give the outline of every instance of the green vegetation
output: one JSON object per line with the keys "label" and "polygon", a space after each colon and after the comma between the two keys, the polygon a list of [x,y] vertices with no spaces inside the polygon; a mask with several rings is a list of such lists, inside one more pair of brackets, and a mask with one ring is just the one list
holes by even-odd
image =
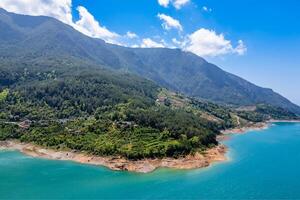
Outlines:
{"label": "green vegetation", "polygon": [[[82,151],[97,155],[113,155],[136,159],[155,157],[176,157],[204,150],[217,144],[216,138],[220,130],[242,126],[272,118],[279,119],[293,119],[298,117],[288,110],[299,111],[299,107],[292,104],[282,97],[269,90],[259,88],[239,78],[225,72],[195,55],[178,50],[164,49],[133,49],[107,44],[100,40],[88,38],[66,25],[50,18],[25,16],[13,17],[8,13],[2,11],[0,21],[0,59],[0,140],[15,139],[57,149],[68,149]],[[246,105],[266,102],[272,105],[264,104],[258,105],[253,111],[245,111],[185,96],[160,87],[151,81],[126,73],[128,71],[146,77],[168,88],[198,97],[214,100],[216,102]],[[274,106],[275,104],[286,109],[278,108]]]}
{"label": "green vegetation", "polygon": [[16,68],[14,73],[7,73],[3,68],[0,78],[0,82],[5,83],[2,87],[0,106],[0,140],[13,139],[18,139],[25,142],[31,142],[47,147],[59,149],[69,149],[88,152],[97,155],[114,155],[135,159],[159,157],[177,157],[204,150],[217,144],[216,138],[220,130],[240,126],[241,120],[245,123],[262,121],[270,117],[295,117],[292,113],[269,106],[259,105],[255,111],[241,111],[192,98],[160,88],[151,82],[126,73],[119,73],[101,69],[90,69],[89,73],[82,68],[77,68],[76,72],[68,68],[45,71],[31,68],[31,70]]}
{"label": "green vegetation", "polygon": [[173,108],[157,103],[156,99],[160,90],[158,86],[149,81],[127,74],[121,74],[100,69],[92,70],[88,73],[83,71],[77,76],[71,69],[59,74],[53,71],[45,72],[24,69],[15,71],[13,75],[8,74],[0,78],[1,82],[9,83],[4,86],[9,87],[10,91],[0,104],[1,115],[0,138],[2,140],[15,138],[25,142],[33,142],[37,144],[53,148],[64,149],[64,148],[78,150],[98,155],[118,155],[133,159],[138,159],[146,157],[160,157],[171,156],[175,157],[203,150],[212,145],[217,144],[216,137],[218,129],[211,129],[211,125],[184,108]]}
{"label": "green vegetation", "polygon": [[0,91],[0,102],[5,101],[9,93],[9,90],[8,89],[4,89],[1,93]]}
{"label": "green vegetation", "polygon": [[[298,118],[296,114],[294,114],[294,113],[282,108],[264,104],[258,104],[255,111],[261,115],[268,116],[270,118],[279,120],[282,119],[291,120],[296,119]],[[269,118],[268,117],[264,117],[267,118]]]}
{"label": "green vegetation", "polygon": [[[221,104],[238,106],[253,105],[263,103],[277,107],[281,107],[295,113],[300,114],[300,107],[292,103],[285,98],[271,90],[259,87],[241,78],[226,72],[215,65],[209,63],[202,58],[194,54],[177,49],[155,48],[127,48],[106,43],[98,39],[91,38],[84,35],[67,25],[49,17],[17,15],[0,10],[0,65],[7,68],[6,73],[14,74],[14,70],[10,72],[10,67],[20,66],[20,69],[28,68],[26,69],[38,68],[48,70],[47,73],[43,71],[39,73],[39,79],[49,78],[59,74],[60,68],[72,67],[75,72],[78,66],[94,66],[95,68],[104,67],[108,69],[119,70],[133,73],[153,81],[162,86],[172,90],[178,91],[189,96],[200,98]],[[4,80],[0,85],[9,84],[8,80]],[[56,73],[51,73],[53,69]]]}
{"label": "green vegetation", "polygon": [[77,62],[65,60],[63,64],[57,61],[51,61],[40,66],[38,63],[24,67],[20,64],[6,66],[2,63],[0,67],[0,140],[13,139],[19,139],[25,142],[31,142],[51,148],[76,150],[98,155],[111,155],[122,156],[132,159],[137,159],[153,157],[176,157],[200,151],[217,144],[216,138],[220,130],[247,125],[252,122],[260,122],[272,118],[293,119],[297,116],[286,110],[264,105],[258,105],[255,111],[238,111],[234,109],[194,98],[189,98],[183,95],[161,88],[152,82],[129,74],[107,70]]}

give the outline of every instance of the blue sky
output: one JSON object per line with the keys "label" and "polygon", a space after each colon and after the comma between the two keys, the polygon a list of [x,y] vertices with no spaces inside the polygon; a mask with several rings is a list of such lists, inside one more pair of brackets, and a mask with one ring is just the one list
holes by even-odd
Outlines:
{"label": "blue sky", "polygon": [[46,15],[55,17],[88,35],[101,38],[109,42],[130,46],[147,47],[156,46],[175,47],[194,52],[219,66],[223,69],[240,76],[258,85],[271,88],[287,97],[296,103],[300,105],[300,58],[300,1],[296,0],[225,0],[113,0],[31,0],[25,4],[23,0],[0,0],[0,7],[18,13],[34,15]]}

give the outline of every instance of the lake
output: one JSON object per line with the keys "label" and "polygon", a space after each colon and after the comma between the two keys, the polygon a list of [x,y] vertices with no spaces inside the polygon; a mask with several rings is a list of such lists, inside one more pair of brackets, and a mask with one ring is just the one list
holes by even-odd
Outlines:
{"label": "lake", "polygon": [[0,151],[0,199],[127,199],[259,199],[300,199],[300,123],[274,123],[269,129],[249,132],[247,134],[233,135],[230,140],[223,141],[229,148],[229,161],[215,164],[205,169],[185,170],[160,169],[148,174],[112,171],[103,167],[79,164],[67,161],[57,161],[33,158],[14,151]]}

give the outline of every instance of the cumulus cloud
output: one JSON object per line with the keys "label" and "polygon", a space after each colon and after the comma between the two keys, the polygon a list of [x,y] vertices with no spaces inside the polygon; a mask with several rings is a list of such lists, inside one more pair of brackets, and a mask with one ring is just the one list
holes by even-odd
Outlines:
{"label": "cumulus cloud", "polygon": [[238,42],[238,46],[233,50],[239,55],[244,55],[246,53],[247,49],[247,48],[242,40],[239,40]]}
{"label": "cumulus cloud", "polygon": [[79,6],[77,9],[79,13],[79,20],[75,22],[75,27],[73,24],[74,28],[75,28],[81,32],[91,37],[98,38],[100,38],[106,41],[111,43],[115,43],[116,39],[120,36],[119,35],[115,33],[110,31],[105,27],[100,25],[98,21],[96,20],[92,14],[88,12],[88,11],[85,7]]}
{"label": "cumulus cloud", "polygon": [[168,6],[170,2],[170,0],[158,0],[159,5],[163,6],[164,7],[168,7]]}
{"label": "cumulus cloud", "polygon": [[163,6],[164,7],[168,7],[169,4],[172,4],[176,9],[180,9],[184,6],[190,2],[190,0],[158,0],[159,5]]}
{"label": "cumulus cloud", "polygon": [[161,20],[163,21],[162,26],[164,29],[168,30],[172,29],[176,29],[180,31],[184,30],[183,29],[182,26],[179,21],[167,15],[163,14],[158,14],[157,17]]}
{"label": "cumulus cloud", "polygon": [[184,6],[190,2],[190,0],[175,0],[173,1],[173,5],[176,9],[180,9]]}
{"label": "cumulus cloud", "polygon": [[218,56],[227,54],[231,54],[235,53],[239,55],[243,55],[246,51],[247,49],[242,40],[238,40],[238,46],[234,48],[232,45],[230,40],[225,39],[223,34],[217,34],[215,31],[202,28],[187,36],[183,42],[181,44],[181,48],[185,49],[184,50],[192,52],[200,56],[213,56],[211,57]]}
{"label": "cumulus cloud", "polygon": [[1,7],[11,12],[35,16],[49,16],[57,19],[73,27],[77,30],[88,36],[102,39],[108,42],[118,44],[117,39],[119,35],[109,30],[105,27],[101,25],[85,7],[79,6],[77,9],[79,13],[79,21],[73,21],[72,12],[72,0],[19,0],[0,0],[0,7]]}
{"label": "cumulus cloud", "polygon": [[182,46],[182,42],[176,39],[177,38],[172,38],[172,40],[173,44],[179,47]]}
{"label": "cumulus cloud", "polygon": [[[238,40],[236,47],[233,46],[231,41],[225,38],[223,34],[218,34],[214,31],[205,29],[200,29],[179,39],[174,38],[171,40],[172,44],[166,42],[160,38],[155,40],[149,38],[145,38],[140,40],[137,34],[128,31],[125,35],[121,35],[110,30],[97,21],[94,17],[85,7],[82,6],[76,7],[79,14],[78,22],[74,20],[72,14],[72,0],[0,0],[0,7],[14,13],[38,16],[40,15],[53,17],[63,22],[72,26],[77,30],[91,37],[100,38],[107,42],[127,46],[147,48],[156,47],[166,47],[173,48],[174,46],[194,53],[200,56],[216,56],[230,54],[234,54],[243,55],[248,49],[242,40]],[[163,27],[167,30],[173,29],[183,30],[182,26],[179,21],[169,16],[162,14],[158,14],[159,19],[163,21]],[[158,0],[162,6],[167,6],[171,4],[178,9],[187,4],[190,0]]]}
{"label": "cumulus cloud", "polygon": [[145,48],[161,48],[165,47],[164,44],[157,42],[156,42],[149,38],[146,38],[142,40],[142,45],[141,43],[140,47]]}
{"label": "cumulus cloud", "polygon": [[53,17],[65,23],[70,24],[72,23],[72,11],[71,13],[72,0],[19,0],[1,0],[0,2],[0,6],[8,11],[20,14],[23,14],[36,16],[40,16],[40,15]]}
{"label": "cumulus cloud", "polygon": [[138,35],[135,33],[129,31],[126,33],[126,37],[131,39],[138,38]]}
{"label": "cumulus cloud", "polygon": [[231,51],[232,51],[232,46],[230,41],[225,39],[223,35],[223,34],[218,35],[216,32],[202,28],[191,34],[187,37],[188,43],[187,41],[187,46],[185,49],[194,53],[198,55],[205,56],[214,56],[226,54]]}

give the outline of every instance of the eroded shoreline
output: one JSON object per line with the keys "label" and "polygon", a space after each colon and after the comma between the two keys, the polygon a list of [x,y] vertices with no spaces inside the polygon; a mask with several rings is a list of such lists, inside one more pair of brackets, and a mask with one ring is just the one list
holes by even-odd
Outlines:
{"label": "eroded shoreline", "polygon": [[225,155],[227,148],[223,145],[219,145],[213,148],[209,149],[202,154],[198,153],[184,157],[176,159],[172,158],[154,159],[146,159],[134,161],[119,157],[108,157],[94,156],[86,154],[69,151],[58,151],[38,146],[33,144],[27,143],[22,143],[16,140],[11,140],[7,141],[0,141],[0,150],[17,150],[29,156],[42,158],[54,160],[67,160],[85,164],[97,165],[104,166],[110,169],[115,170],[120,170],[136,172],[145,173],[151,172],[158,168],[190,169],[200,168],[204,167],[208,167],[211,163],[223,161],[227,159]]}
{"label": "eroded shoreline", "polygon": [[[106,157],[89,155],[81,152],[71,151],[60,151],[49,149],[30,143],[22,143],[16,140],[11,140],[7,141],[0,141],[0,150],[16,150],[33,157],[44,158],[46,159],[72,161],[80,163],[103,166],[113,170],[121,171],[119,170],[127,171],[145,173],[151,172],[158,168],[190,169],[201,168],[210,166],[212,163],[225,161],[227,160],[226,153],[228,150],[226,146],[222,144],[207,150],[202,153],[197,153],[194,155],[190,155],[180,158],[145,159],[139,160],[130,160],[120,157]],[[249,126],[241,128],[229,129],[221,132],[222,134],[217,138],[220,141],[227,139],[230,134],[241,134],[250,131],[267,129],[271,123],[278,122],[284,122],[282,121],[270,121],[266,122],[253,124]],[[292,121],[283,121],[287,123]]]}
{"label": "eroded shoreline", "polygon": [[259,122],[261,123],[256,123],[243,127],[239,128],[227,129],[223,131],[221,131],[221,134],[226,136],[226,135],[231,134],[241,134],[251,131],[256,131],[263,130],[269,128],[270,124],[274,122]]}

